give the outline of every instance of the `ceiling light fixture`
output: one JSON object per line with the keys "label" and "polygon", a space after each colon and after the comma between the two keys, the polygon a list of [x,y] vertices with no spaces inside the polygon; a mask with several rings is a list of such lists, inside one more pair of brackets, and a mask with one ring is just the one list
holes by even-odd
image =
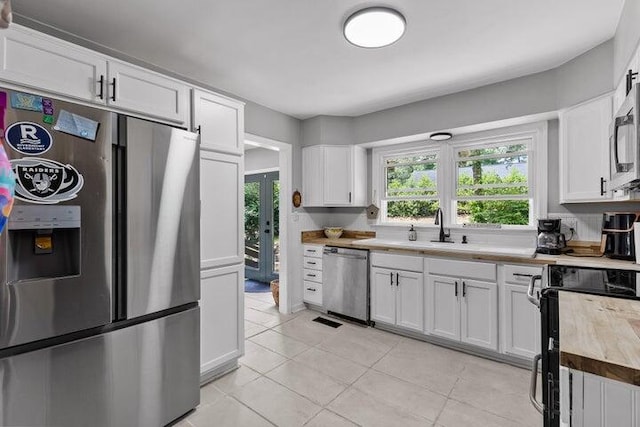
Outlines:
{"label": "ceiling light fixture", "polygon": [[436,141],[443,141],[451,139],[453,135],[451,133],[447,132],[438,132],[430,135],[429,139]]}
{"label": "ceiling light fixture", "polygon": [[368,48],[377,48],[387,46],[392,44],[401,38],[405,31],[406,23],[404,16],[394,9],[383,7],[368,7],[360,10],[349,16],[345,22],[343,31],[346,39],[352,44],[359,47]]}

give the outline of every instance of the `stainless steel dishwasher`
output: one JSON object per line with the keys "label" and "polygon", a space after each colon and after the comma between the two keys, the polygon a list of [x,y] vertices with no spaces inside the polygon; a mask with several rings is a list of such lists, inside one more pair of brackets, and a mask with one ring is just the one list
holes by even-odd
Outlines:
{"label": "stainless steel dishwasher", "polygon": [[341,316],[367,324],[369,320],[369,255],[367,250],[361,250],[331,247],[325,247],[323,253],[323,305],[328,313]]}

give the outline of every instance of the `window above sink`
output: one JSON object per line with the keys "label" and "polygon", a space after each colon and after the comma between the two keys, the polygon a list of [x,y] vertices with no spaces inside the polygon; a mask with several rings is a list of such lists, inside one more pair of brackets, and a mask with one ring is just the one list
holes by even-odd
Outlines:
{"label": "window above sink", "polygon": [[372,183],[381,211],[377,225],[409,225],[428,226],[433,225],[437,208],[443,208],[445,227],[480,227],[508,229],[533,229],[537,218],[547,216],[547,122],[531,124],[457,136],[446,142],[425,141],[398,146],[373,148],[373,160]]}

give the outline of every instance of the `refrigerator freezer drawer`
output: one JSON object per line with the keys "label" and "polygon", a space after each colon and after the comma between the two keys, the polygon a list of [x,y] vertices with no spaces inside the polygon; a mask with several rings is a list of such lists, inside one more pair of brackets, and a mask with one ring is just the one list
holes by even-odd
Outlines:
{"label": "refrigerator freezer drawer", "polygon": [[101,335],[11,357],[0,359],[0,378],[2,402],[0,409],[0,425],[59,426],[91,426],[100,427],[143,426],[156,427],[165,425],[189,411],[199,403],[199,334],[200,308],[192,309]]}

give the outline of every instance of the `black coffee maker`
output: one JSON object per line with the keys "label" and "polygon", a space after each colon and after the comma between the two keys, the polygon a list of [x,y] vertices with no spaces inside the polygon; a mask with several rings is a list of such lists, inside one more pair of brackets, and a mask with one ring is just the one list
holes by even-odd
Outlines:
{"label": "black coffee maker", "polygon": [[610,258],[628,260],[635,260],[634,224],[640,216],[639,212],[612,212],[603,214],[602,231],[602,244],[604,255]]}
{"label": "black coffee maker", "polygon": [[556,255],[563,253],[566,246],[566,240],[564,234],[560,233],[561,227],[561,219],[539,219],[538,222],[537,253]]}

